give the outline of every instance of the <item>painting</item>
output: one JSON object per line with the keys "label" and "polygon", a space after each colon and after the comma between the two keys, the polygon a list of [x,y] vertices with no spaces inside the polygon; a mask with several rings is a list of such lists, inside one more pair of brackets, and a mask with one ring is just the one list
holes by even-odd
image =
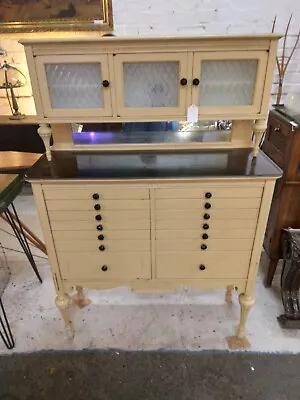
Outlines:
{"label": "painting", "polygon": [[62,30],[112,30],[113,25],[112,20],[112,11],[111,0],[0,0],[0,32],[28,32]]}

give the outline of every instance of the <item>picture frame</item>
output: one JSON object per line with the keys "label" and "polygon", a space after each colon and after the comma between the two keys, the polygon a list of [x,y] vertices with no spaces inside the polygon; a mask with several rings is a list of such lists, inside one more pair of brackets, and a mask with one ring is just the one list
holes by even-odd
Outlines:
{"label": "picture frame", "polygon": [[111,31],[113,27],[112,0],[0,0],[0,32],[4,33],[33,32],[62,31]]}

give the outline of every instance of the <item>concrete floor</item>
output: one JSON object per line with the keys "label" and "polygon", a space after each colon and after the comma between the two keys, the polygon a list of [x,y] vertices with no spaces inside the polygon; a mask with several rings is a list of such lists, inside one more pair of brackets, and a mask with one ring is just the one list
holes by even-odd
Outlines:
{"label": "concrete floor", "polygon": [[[110,348],[131,350],[176,349],[181,350],[228,349],[225,337],[234,334],[239,316],[239,307],[236,295],[232,305],[224,304],[224,290],[204,291],[180,287],[175,293],[159,294],[136,294],[124,287],[103,291],[88,290],[87,294],[92,301],[91,305],[83,309],[72,306],[73,321],[76,332],[73,342],[66,339],[60,315],[54,304],[55,293],[48,263],[41,253],[34,248],[33,253],[37,255],[36,262],[44,282],[39,284],[24,254],[5,249],[12,276],[2,298],[8,315],[16,342],[16,346],[13,352],[33,351],[45,349],[105,349]],[[257,303],[250,315],[248,326],[248,337],[251,342],[253,351],[266,352],[300,352],[300,331],[281,330],[276,318],[282,313],[278,274],[273,289],[265,289],[262,283],[263,269],[262,265],[256,288]],[[28,190],[24,194],[20,195],[15,203],[21,217],[35,232],[41,233],[32,196]],[[13,237],[2,230],[10,230],[4,222],[0,221],[0,241],[4,247],[20,250],[19,245]],[[0,353],[10,353],[0,339]]]}

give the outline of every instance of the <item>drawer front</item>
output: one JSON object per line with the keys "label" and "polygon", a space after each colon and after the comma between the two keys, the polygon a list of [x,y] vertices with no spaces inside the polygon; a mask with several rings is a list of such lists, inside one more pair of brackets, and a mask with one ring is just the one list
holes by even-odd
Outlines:
{"label": "drawer front", "polygon": [[[222,251],[251,251],[253,244],[253,239],[214,239],[208,238],[207,240],[199,239],[185,239],[169,240],[161,239],[156,242],[156,247],[157,251],[165,252],[174,251],[198,251],[200,256],[203,252]],[[206,245],[206,248],[201,248]]]}
{"label": "drawer front", "polygon": [[53,231],[53,236],[55,241],[62,241],[85,240],[95,240],[99,235],[103,235],[105,240],[129,240],[133,239],[146,240],[150,240],[150,230],[104,230],[100,233],[96,228],[93,230],[85,230],[87,231],[82,230],[64,231]]}
{"label": "drawer front", "polygon": [[155,201],[155,208],[158,210],[187,210],[196,209],[205,210],[205,207],[210,207],[211,210],[218,209],[255,209],[260,208],[261,198],[235,198],[237,199],[227,198],[222,199],[220,198],[214,198],[210,199],[160,199]]}
{"label": "drawer front", "polygon": [[176,220],[181,224],[181,220],[194,219],[198,219],[205,222],[204,213],[209,215],[207,221],[214,220],[230,220],[234,218],[239,219],[252,219],[256,220],[258,216],[258,209],[226,209],[228,210],[217,209],[213,210],[211,209],[207,211],[181,210],[177,211],[169,210],[156,210],[156,220],[162,220],[169,219]]}
{"label": "drawer front", "polygon": [[255,186],[251,187],[242,185],[238,187],[234,186],[218,187],[211,187],[207,185],[197,188],[190,188],[188,187],[180,189],[171,188],[161,189],[155,189],[155,195],[156,199],[206,199],[206,194],[210,192],[211,196],[210,199],[217,198],[261,198],[263,189],[263,184]]}
{"label": "drawer front", "polygon": [[202,232],[204,225],[208,225],[208,229],[204,230],[209,234],[210,230],[216,229],[219,230],[244,229],[256,229],[257,220],[256,218],[248,219],[231,219],[207,220],[207,221],[202,218],[195,218],[193,219],[183,219],[179,220],[173,219],[162,219],[155,222],[156,226],[156,230],[198,230],[198,232]]}
{"label": "drawer front", "polygon": [[[193,252],[188,253],[184,252],[158,253],[156,255],[156,275],[158,279],[205,279],[209,278],[218,279],[228,278],[243,279],[247,279],[250,260],[251,252],[244,251],[226,252],[218,251],[220,252],[209,252],[205,253]],[[204,268],[202,271],[199,267]]]}
{"label": "drawer front", "polygon": [[62,253],[58,252],[58,258],[63,279],[97,280],[102,280],[106,281],[113,280],[122,280],[151,279],[151,272],[150,253],[107,253],[103,254],[87,252],[88,253]]}
{"label": "drawer front", "polygon": [[[93,210],[95,211],[49,211],[48,214],[51,222],[54,221],[95,221],[96,215],[101,215],[101,221],[99,218],[99,223],[108,223],[114,221],[120,221],[145,220],[150,218],[150,214],[149,210],[137,210],[135,211],[131,210],[125,211],[127,210],[108,211],[102,212]],[[127,228],[131,228],[130,224]]]}
{"label": "drawer front", "polygon": [[114,252],[131,252],[150,251],[150,240],[107,240],[99,241],[95,239],[93,240],[62,240],[55,241],[55,247],[58,252],[97,252],[101,253]]}
{"label": "drawer front", "polygon": [[150,230],[150,222],[149,218],[145,219],[135,220],[124,219],[118,220],[113,220],[109,222],[109,226],[107,226],[102,223],[104,221],[99,221],[99,222],[92,218],[88,220],[82,221],[72,221],[74,220],[66,221],[51,221],[51,227],[52,231],[92,231],[97,232],[97,225],[102,225],[104,230],[122,230],[127,231],[129,226],[131,230]]}
{"label": "drawer front", "polygon": [[104,187],[101,185],[97,185],[85,186],[83,189],[74,187],[66,189],[55,187],[48,185],[43,185],[44,196],[46,200],[88,200],[93,199],[93,194],[96,193],[99,195],[99,200],[104,199],[114,200],[121,199],[149,199],[149,189],[145,188],[125,187],[120,186],[108,187]]}
{"label": "drawer front", "polygon": [[82,211],[95,210],[94,206],[100,206],[100,211],[115,210],[145,210],[149,209],[150,205],[149,200],[93,200],[47,200],[46,204],[49,211],[58,211],[62,210],[73,211]]}
{"label": "drawer front", "polygon": [[253,239],[255,234],[255,228],[245,229],[227,229],[229,228],[217,229],[213,228],[206,231],[201,228],[197,230],[193,229],[183,230],[157,230],[155,234],[157,240],[164,239],[174,240],[183,239],[192,239],[201,238],[205,232],[209,238],[220,239],[226,238],[231,239],[229,238],[240,239]]}

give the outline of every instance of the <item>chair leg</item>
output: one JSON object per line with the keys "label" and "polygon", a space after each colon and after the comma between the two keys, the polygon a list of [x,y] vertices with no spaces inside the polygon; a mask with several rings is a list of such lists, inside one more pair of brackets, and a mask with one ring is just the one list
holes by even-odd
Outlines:
{"label": "chair leg", "polygon": [[2,339],[5,345],[9,350],[14,348],[15,344],[14,340],[6,314],[1,298],[0,299],[0,336]]}
{"label": "chair leg", "polygon": [[272,283],[276,270],[279,259],[270,259],[269,262],[267,274],[265,281],[265,287],[271,287]]}

